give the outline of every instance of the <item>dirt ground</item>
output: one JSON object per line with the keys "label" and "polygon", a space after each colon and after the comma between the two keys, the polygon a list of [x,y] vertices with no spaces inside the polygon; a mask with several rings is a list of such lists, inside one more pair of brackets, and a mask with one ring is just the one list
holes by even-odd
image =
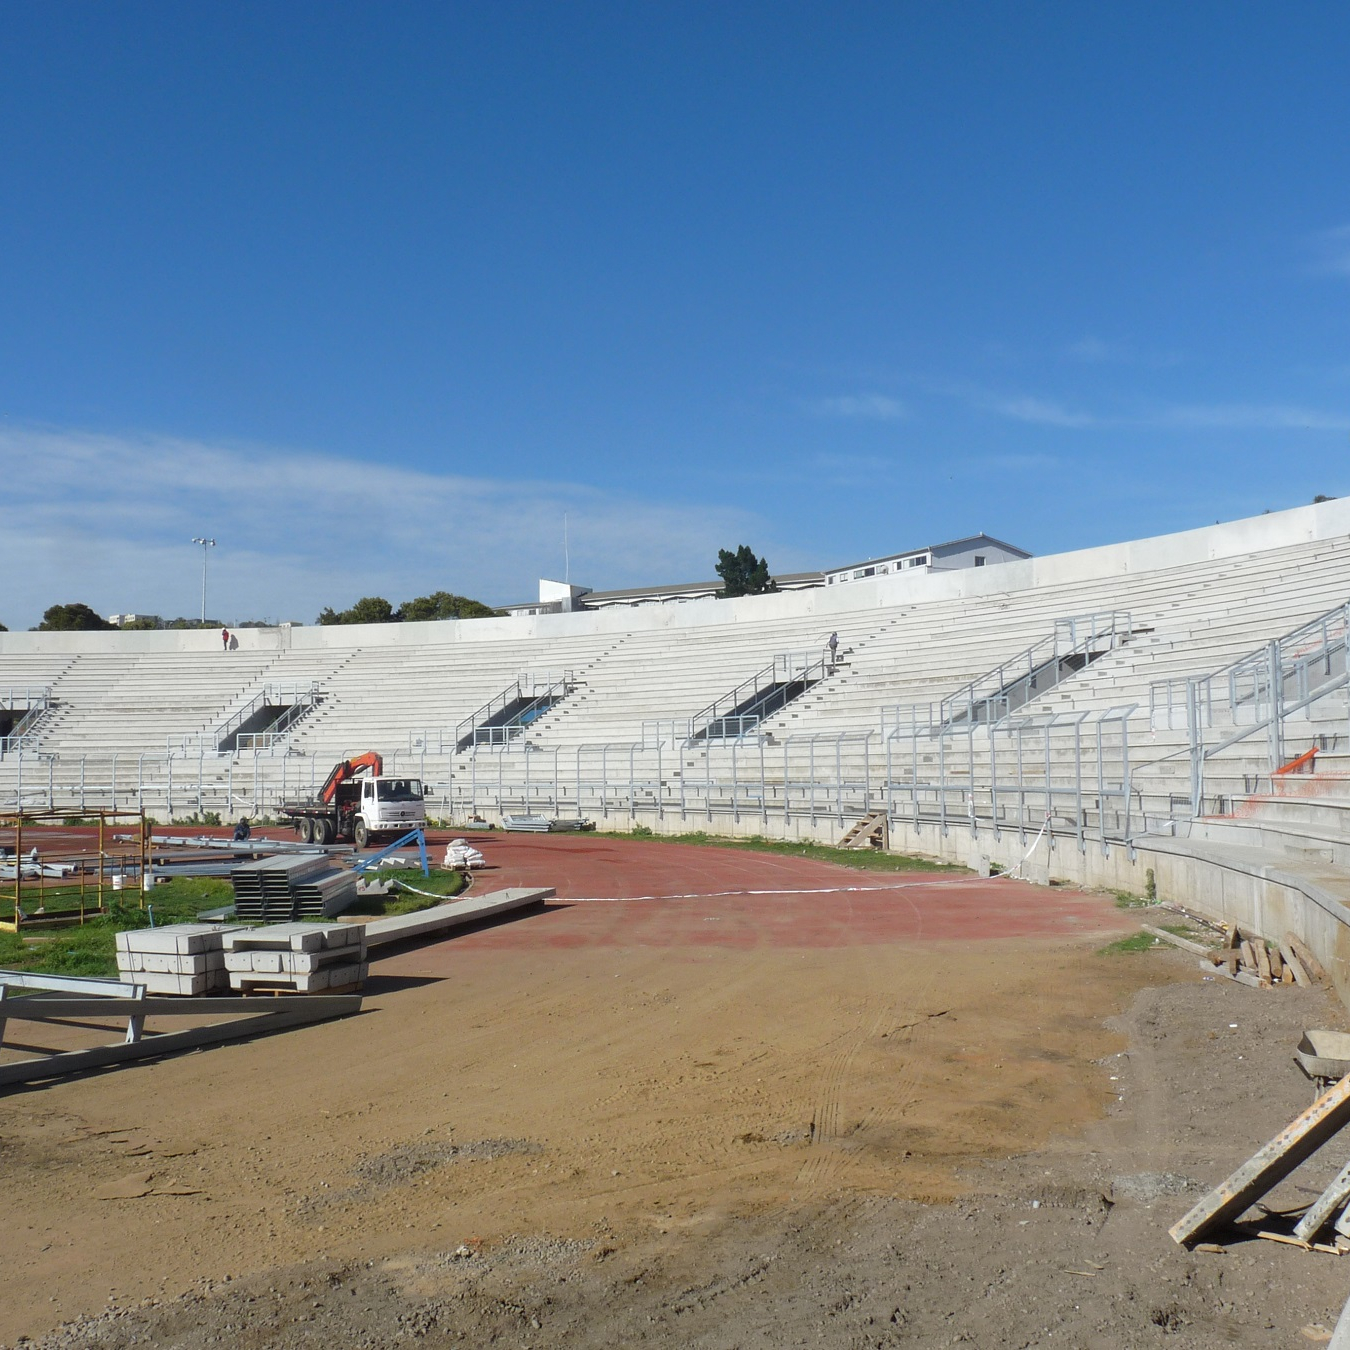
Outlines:
{"label": "dirt ground", "polygon": [[[1350,1262],[1261,1241],[1233,1239],[1222,1254],[1183,1253],[1165,1234],[1169,1223],[1312,1099],[1289,1054],[1303,1026],[1344,1024],[1319,991],[1257,991],[1203,976],[1180,952],[1100,953],[1138,918],[1101,897],[951,876],[879,876],[788,858],[616,841],[533,839],[495,845],[480,891],[553,877],[564,900],[541,913],[381,959],[360,1017],[0,1097],[0,1260],[6,1273],[0,1341],[74,1347],[479,1345],[530,1346],[1306,1346],[1334,1321],[1350,1287]],[[1328,1155],[1297,1173],[1271,1203],[1305,1205],[1345,1158]]]}

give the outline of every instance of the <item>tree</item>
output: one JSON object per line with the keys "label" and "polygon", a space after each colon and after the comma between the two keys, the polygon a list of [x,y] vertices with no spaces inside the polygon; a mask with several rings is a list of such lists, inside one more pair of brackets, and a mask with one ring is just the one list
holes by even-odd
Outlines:
{"label": "tree", "polygon": [[778,588],[769,573],[767,560],[756,556],[748,546],[742,545],[733,553],[727,550],[719,550],[716,572],[725,582],[719,596],[726,598],[775,592]]}
{"label": "tree", "polygon": [[5,632],[9,631],[7,627],[0,622],[0,632]]}
{"label": "tree", "polygon": [[42,621],[35,631],[102,631],[114,629],[114,625],[109,623],[87,605],[78,603],[52,605],[46,610]]}
{"label": "tree", "polygon": [[405,602],[400,611],[403,621],[419,621],[492,617],[497,613],[494,609],[476,600],[444,591],[436,591],[429,595]]}
{"label": "tree", "polygon": [[363,597],[348,610],[337,612],[327,607],[317,616],[320,625],[334,625],[399,622],[401,616],[386,599],[379,597]]}
{"label": "tree", "polygon": [[1313,504],[1319,504],[1331,501],[1337,499],[1332,496],[1318,493],[1313,499]]}

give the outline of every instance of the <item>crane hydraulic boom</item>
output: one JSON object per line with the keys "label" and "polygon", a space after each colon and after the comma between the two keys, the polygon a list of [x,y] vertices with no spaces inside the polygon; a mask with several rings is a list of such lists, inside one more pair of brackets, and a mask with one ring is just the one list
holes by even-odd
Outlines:
{"label": "crane hydraulic boom", "polygon": [[342,783],[364,771],[369,771],[372,776],[379,777],[383,770],[382,755],[372,751],[338,763],[330,773],[320,793],[321,800],[328,805],[332,803],[339,787]]}

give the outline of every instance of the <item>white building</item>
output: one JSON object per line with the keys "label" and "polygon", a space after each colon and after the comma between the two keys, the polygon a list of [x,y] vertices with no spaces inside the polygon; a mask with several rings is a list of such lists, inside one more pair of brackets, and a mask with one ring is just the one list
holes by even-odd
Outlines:
{"label": "white building", "polygon": [[[822,571],[777,575],[773,579],[780,592],[806,590],[910,570],[944,571],[979,567],[1026,559],[1032,554],[982,533],[965,538],[927,546]],[[720,579],[694,583],[658,585],[602,591],[543,579],[539,581],[539,600],[504,606],[504,612],[511,615],[538,615],[675,603],[717,597],[723,585]]]}

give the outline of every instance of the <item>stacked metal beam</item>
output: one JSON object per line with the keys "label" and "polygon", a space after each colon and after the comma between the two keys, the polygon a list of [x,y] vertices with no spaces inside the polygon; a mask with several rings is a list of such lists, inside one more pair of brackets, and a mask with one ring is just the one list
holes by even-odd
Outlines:
{"label": "stacked metal beam", "polygon": [[223,944],[226,936],[240,930],[234,925],[184,923],[155,928],[125,931],[116,934],[116,951],[119,974],[123,979],[144,986],[149,994],[201,995],[225,990],[229,987]]}
{"label": "stacked metal beam", "polygon": [[367,974],[365,931],[362,925],[292,923],[232,932],[226,935],[224,961],[231,988],[245,993],[282,991],[304,993],[352,990],[363,984]]}
{"label": "stacked metal beam", "polygon": [[292,882],[291,892],[295,902],[295,917],[302,919],[318,919],[334,916],[350,906],[355,899],[360,878],[355,871],[334,871],[326,875]]}
{"label": "stacked metal beam", "polygon": [[266,858],[240,865],[231,871],[231,880],[234,891],[237,918],[250,922],[283,923],[306,917],[332,917],[354,896],[357,879],[354,874],[342,871],[323,852]]}

